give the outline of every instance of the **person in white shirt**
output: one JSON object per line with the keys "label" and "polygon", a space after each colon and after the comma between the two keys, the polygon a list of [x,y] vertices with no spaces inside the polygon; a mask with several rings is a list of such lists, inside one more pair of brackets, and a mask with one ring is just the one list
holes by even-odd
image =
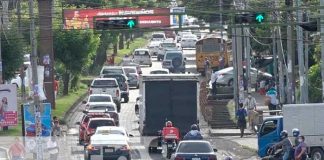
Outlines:
{"label": "person in white shirt", "polygon": [[244,103],[244,107],[246,108],[248,116],[248,120],[249,126],[252,130],[253,128],[252,129],[253,125],[252,127],[253,119],[253,113],[256,109],[256,99],[253,97],[252,97],[251,93],[248,93],[248,97],[246,99],[245,97]]}
{"label": "person in white shirt", "polygon": [[54,137],[53,135],[47,143],[47,147],[48,151],[50,154],[50,160],[57,160],[59,151],[58,143],[57,143],[55,135]]}
{"label": "person in white shirt", "polygon": [[216,95],[216,83],[218,76],[218,74],[216,70],[213,74],[212,72],[211,78],[212,90],[212,95]]}

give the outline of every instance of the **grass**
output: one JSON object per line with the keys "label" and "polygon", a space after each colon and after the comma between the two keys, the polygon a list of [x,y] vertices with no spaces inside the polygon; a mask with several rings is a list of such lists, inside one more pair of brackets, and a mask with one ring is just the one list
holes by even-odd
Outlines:
{"label": "grass", "polygon": [[125,55],[128,54],[132,53],[134,49],[140,48],[146,46],[148,42],[148,37],[147,39],[145,35],[144,37],[142,37],[134,39],[134,41],[130,43],[129,48],[129,49],[124,48],[126,49],[118,50],[117,58],[116,56],[115,59],[115,63],[119,64],[122,60]]}
{"label": "grass", "polygon": [[18,125],[16,126],[9,126],[9,129],[6,131],[0,131],[0,136],[22,136],[22,124],[21,119],[18,121]]}

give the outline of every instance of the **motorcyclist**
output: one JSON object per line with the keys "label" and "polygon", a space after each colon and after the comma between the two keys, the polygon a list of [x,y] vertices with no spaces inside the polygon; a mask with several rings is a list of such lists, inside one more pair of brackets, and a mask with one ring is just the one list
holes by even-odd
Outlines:
{"label": "motorcyclist", "polygon": [[191,127],[191,130],[184,136],[183,140],[202,140],[203,138],[201,134],[197,125],[195,124],[194,123]]}
{"label": "motorcyclist", "polygon": [[282,158],[284,159],[282,160],[289,160],[291,157],[292,148],[292,144],[288,137],[288,132],[286,130],[282,130],[284,131],[281,131],[280,135],[281,141],[274,145],[274,148],[277,148],[282,147],[283,153],[284,153]]}
{"label": "motorcyclist", "polygon": [[165,125],[165,127],[163,127],[162,133],[163,141],[165,142],[169,140],[175,140],[177,144],[179,142],[180,138],[180,133],[178,128],[174,127],[173,126],[172,122],[171,121],[167,121]]}

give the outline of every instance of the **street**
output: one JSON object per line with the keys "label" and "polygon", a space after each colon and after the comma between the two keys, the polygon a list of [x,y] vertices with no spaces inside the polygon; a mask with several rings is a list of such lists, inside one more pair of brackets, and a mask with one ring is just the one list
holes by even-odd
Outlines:
{"label": "street", "polygon": [[[147,146],[150,141],[153,137],[141,137],[138,128],[138,119],[135,114],[134,107],[136,99],[139,95],[139,91],[136,89],[130,89],[130,99],[128,103],[122,103],[120,115],[120,126],[125,127],[130,134],[135,135],[131,139],[132,159],[151,160],[151,159],[156,160],[162,159],[161,154],[155,153],[149,154]],[[71,118],[67,120],[68,129],[67,136],[67,142],[66,140],[67,145],[61,145],[64,147],[64,151],[68,151],[60,154],[61,159],[66,159],[68,155],[70,159],[76,159],[78,160],[83,159],[83,146],[78,144],[78,127],[75,123],[81,120],[83,114],[82,111],[85,105],[79,104],[77,108],[75,108],[72,115],[67,116]],[[212,143],[213,147],[218,148],[217,156],[219,159],[223,159],[227,156],[231,156],[237,159],[257,159],[253,157],[256,153],[250,150],[244,148],[229,140],[219,138],[209,137],[208,134],[208,125],[203,123],[202,124],[202,128],[203,136]],[[195,65],[195,49],[184,49],[184,54],[187,59],[186,72],[194,73],[196,72]],[[161,68],[161,62],[158,62],[154,56],[152,67],[142,67],[143,74],[148,74],[152,70]],[[201,117],[201,123],[203,120]]]}

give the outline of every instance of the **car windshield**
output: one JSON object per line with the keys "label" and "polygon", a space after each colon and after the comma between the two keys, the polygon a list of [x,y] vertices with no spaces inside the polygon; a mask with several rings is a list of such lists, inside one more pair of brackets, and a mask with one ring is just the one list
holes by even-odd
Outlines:
{"label": "car windshield", "polygon": [[104,75],[103,78],[115,78],[119,84],[120,83],[127,81],[126,80],[126,78],[124,76],[120,75]]}
{"label": "car windshield", "polygon": [[94,105],[96,106],[90,106],[89,110],[106,110],[107,109],[109,111],[115,111],[115,110],[113,106],[106,106],[102,105],[104,106],[98,105]]}
{"label": "car windshield", "polygon": [[92,85],[93,86],[108,86],[113,87],[117,86],[116,81],[114,80],[95,80]]}
{"label": "car windshield", "polygon": [[112,102],[110,97],[108,96],[90,96],[89,101],[90,102]]}
{"label": "car windshield", "polygon": [[164,47],[169,48],[176,47],[176,43],[162,43],[161,46]]}
{"label": "car windshield", "polygon": [[178,57],[181,58],[182,58],[182,55],[178,53],[167,53],[165,59],[170,60],[171,60]]}
{"label": "car windshield", "polygon": [[183,38],[191,39],[195,39],[197,37],[194,35],[184,35]]}
{"label": "car windshield", "polygon": [[153,33],[152,38],[164,38],[164,35],[162,34],[154,34]]}
{"label": "car windshield", "polygon": [[114,130],[110,129],[112,130],[98,130],[96,134],[100,134],[107,135],[112,134],[125,135],[125,133],[123,131],[119,130]]}
{"label": "car windshield", "polygon": [[168,72],[166,71],[151,71],[151,74],[168,74]]}
{"label": "car windshield", "polygon": [[125,70],[126,74],[133,73],[137,73],[136,69],[134,68],[124,68],[124,72]]}
{"label": "car windshield", "polygon": [[106,68],[108,69],[104,69],[102,72],[102,74],[123,74],[123,70],[120,68]]}
{"label": "car windshield", "polygon": [[149,52],[145,50],[138,50],[134,52],[134,56],[135,55],[148,56],[149,54]]}
{"label": "car windshield", "polygon": [[208,153],[213,152],[213,150],[209,144],[208,143],[200,142],[184,142],[186,143],[181,143],[179,147],[177,152],[184,153]]}
{"label": "car windshield", "polygon": [[8,157],[6,150],[0,149],[0,159],[4,158],[8,158],[7,155]]}
{"label": "car windshield", "polygon": [[115,126],[113,121],[109,120],[92,120],[91,122],[90,120],[89,127],[89,128],[93,128],[93,129],[98,127],[101,126]]}

